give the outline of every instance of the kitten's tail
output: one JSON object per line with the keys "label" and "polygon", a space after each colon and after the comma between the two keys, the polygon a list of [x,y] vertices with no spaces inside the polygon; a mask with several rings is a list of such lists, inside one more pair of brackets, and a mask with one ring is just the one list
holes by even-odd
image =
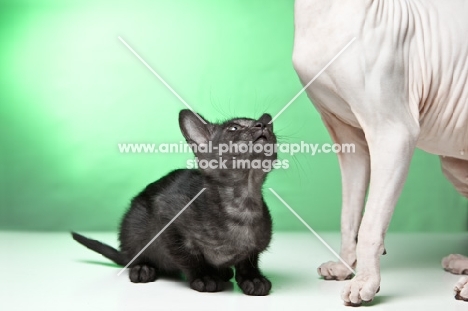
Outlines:
{"label": "kitten's tail", "polygon": [[117,264],[122,266],[126,266],[129,262],[127,258],[120,252],[114,248],[99,241],[91,239],[71,231],[73,239],[81,244],[111,260]]}

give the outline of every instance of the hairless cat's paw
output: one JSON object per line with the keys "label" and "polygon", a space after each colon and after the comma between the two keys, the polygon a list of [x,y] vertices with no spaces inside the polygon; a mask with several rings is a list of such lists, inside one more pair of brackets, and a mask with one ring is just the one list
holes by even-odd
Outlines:
{"label": "hairless cat's paw", "polygon": [[454,274],[468,274],[468,257],[458,254],[450,254],[452,255],[447,256],[442,259],[442,267],[447,271]]}
{"label": "hairless cat's paw", "polygon": [[339,262],[336,262],[330,261],[320,265],[318,269],[317,268],[317,273],[326,280],[336,280],[340,281],[345,280],[352,278],[353,274],[343,263]]}
{"label": "hairless cat's paw", "polygon": [[455,299],[459,300],[463,300],[468,302],[468,277],[465,276],[460,279],[455,286],[454,290],[455,292]]}
{"label": "hairless cat's paw", "polygon": [[364,302],[368,302],[372,301],[375,296],[380,290],[380,277],[381,276],[367,272],[369,273],[365,273],[357,274],[350,282],[346,284],[342,292],[342,298],[346,306],[359,306]]}
{"label": "hairless cat's paw", "polygon": [[144,283],[151,282],[155,281],[157,277],[155,268],[151,266],[142,264],[144,265],[139,265],[133,266],[130,270],[129,277],[132,283]]}

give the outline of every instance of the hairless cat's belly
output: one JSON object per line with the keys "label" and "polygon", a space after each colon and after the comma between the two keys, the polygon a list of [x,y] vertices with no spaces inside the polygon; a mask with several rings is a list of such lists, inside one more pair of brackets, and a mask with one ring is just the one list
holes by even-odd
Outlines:
{"label": "hairless cat's belly", "polygon": [[[419,124],[420,130],[417,147],[430,153],[462,159],[468,159],[468,44],[460,36],[468,33],[468,25],[465,21],[468,11],[462,0],[449,0],[459,3],[459,11],[452,10],[456,5],[447,6],[439,5],[437,0],[373,1],[368,10],[382,12],[378,19],[355,6],[344,9],[344,2],[321,9],[319,1],[297,1],[297,10],[310,10],[310,14],[296,14],[293,62],[301,81],[305,86],[354,36],[356,40],[307,89],[307,94],[323,117],[330,115],[355,128],[363,128],[363,123],[376,118],[392,122],[390,117],[397,110],[407,110],[413,121]],[[374,114],[373,107],[380,99],[380,105],[387,105],[388,109],[379,109],[380,115]],[[321,11],[328,12],[337,18],[326,18]],[[369,100],[371,92],[378,101]],[[392,83],[399,86],[386,87]]]}

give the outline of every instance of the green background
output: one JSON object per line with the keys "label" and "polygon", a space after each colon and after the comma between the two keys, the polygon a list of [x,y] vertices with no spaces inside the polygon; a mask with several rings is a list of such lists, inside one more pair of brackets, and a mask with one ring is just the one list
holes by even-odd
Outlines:
{"label": "green background", "polygon": [[[212,121],[238,116],[257,117],[265,111],[275,115],[302,87],[293,69],[291,59],[293,36],[293,0],[208,0],[126,1],[0,0],[0,139],[1,145],[0,230],[116,230],[120,218],[132,197],[147,184],[173,169],[183,167],[190,154],[119,154],[117,143],[176,143],[183,140],[177,125],[178,111],[185,107],[117,38],[122,37],[196,110]],[[458,195],[441,173],[438,157],[417,151],[407,183],[396,210],[390,231],[464,231],[467,226],[467,201]],[[339,230],[341,196],[340,175],[336,156],[332,154],[280,156],[290,161],[291,169],[273,171],[265,186],[271,187],[317,231]],[[274,123],[281,142],[331,143],[318,114],[304,93]],[[265,197],[272,211],[276,230],[306,230],[303,225],[265,188]]]}

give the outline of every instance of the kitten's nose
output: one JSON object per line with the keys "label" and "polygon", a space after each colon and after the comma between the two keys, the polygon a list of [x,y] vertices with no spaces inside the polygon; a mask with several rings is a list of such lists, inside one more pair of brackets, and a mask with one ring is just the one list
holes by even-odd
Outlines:
{"label": "kitten's nose", "polygon": [[269,125],[271,126],[273,124],[269,124],[272,120],[272,119],[271,115],[265,113],[259,118],[257,122],[254,126],[255,127],[261,127],[259,128],[263,129]]}
{"label": "kitten's nose", "polygon": [[261,128],[262,130],[267,126],[261,122],[257,122],[254,126],[255,127]]}

